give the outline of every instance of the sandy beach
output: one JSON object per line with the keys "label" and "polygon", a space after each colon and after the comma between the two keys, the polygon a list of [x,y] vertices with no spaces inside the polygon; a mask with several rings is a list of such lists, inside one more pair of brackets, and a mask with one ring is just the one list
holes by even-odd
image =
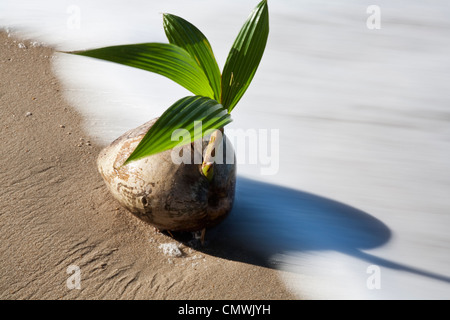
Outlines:
{"label": "sandy beach", "polygon": [[[218,245],[213,241],[207,242],[205,247],[189,246],[157,231],[151,226],[137,219],[113,200],[96,169],[95,161],[100,149],[82,129],[81,117],[63,97],[61,86],[51,69],[52,49],[10,37],[5,33],[1,33],[0,70],[1,165],[0,176],[1,187],[0,198],[0,299],[295,299],[299,298],[288,291],[280,278],[282,271],[276,270],[255,258],[249,258],[245,250]],[[66,282],[73,273],[68,273],[69,266],[78,266],[80,271],[80,289],[70,288]],[[163,251],[168,243],[180,250],[171,255]]]}
{"label": "sandy beach", "polygon": [[225,132],[236,150],[237,164],[236,196],[232,212],[224,222],[206,233],[206,246],[200,247],[198,240],[160,233],[119,206],[109,193],[95,165],[100,150],[125,132],[161,115],[172,103],[192,93],[168,78],[143,70],[62,52],[125,44],[168,41],[163,29],[161,13],[175,14],[193,23],[208,37],[221,71],[241,25],[258,1],[217,0],[205,7],[204,1],[129,1],[85,0],[69,3],[53,0],[33,1],[0,1],[0,240],[0,299],[270,299],[297,300],[326,299],[450,299],[450,165],[450,98],[448,91],[450,12],[448,1],[386,1],[370,2],[269,0],[270,32],[265,53],[251,86],[240,101]]}

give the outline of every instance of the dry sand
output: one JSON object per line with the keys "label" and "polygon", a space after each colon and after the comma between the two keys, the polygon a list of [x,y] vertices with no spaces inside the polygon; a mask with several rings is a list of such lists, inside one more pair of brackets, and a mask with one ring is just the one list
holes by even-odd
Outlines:
{"label": "dry sand", "polygon": [[[123,209],[113,200],[96,170],[95,159],[101,148],[88,142],[89,138],[81,128],[81,116],[64,100],[61,86],[51,71],[52,49],[38,46],[11,38],[0,32],[0,117],[1,121],[0,148],[0,186],[0,299],[296,299],[282,284],[278,271],[250,259],[239,259],[247,253],[208,244],[205,248],[192,248],[158,232]],[[80,266],[81,275],[81,289],[68,289],[66,282],[69,276],[66,269],[72,265]],[[180,246],[182,257],[172,257],[164,254],[160,244],[175,243]]]}

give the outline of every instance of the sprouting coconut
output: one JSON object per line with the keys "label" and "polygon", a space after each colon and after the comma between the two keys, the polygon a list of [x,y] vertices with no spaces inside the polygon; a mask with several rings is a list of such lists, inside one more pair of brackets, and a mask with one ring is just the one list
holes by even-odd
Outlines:
{"label": "sprouting coconut", "polygon": [[[117,201],[137,216],[161,230],[174,231],[199,231],[216,224],[223,220],[231,210],[233,204],[236,176],[235,160],[230,163],[215,162],[217,149],[224,150],[223,159],[234,159],[234,151],[223,133],[223,127],[231,122],[231,112],[239,101],[251,82],[264,52],[269,31],[268,4],[263,0],[251,13],[235,40],[221,73],[208,40],[195,26],[180,17],[169,14],[163,14],[164,30],[170,43],[148,43],[114,46],[71,53],[110,61],[154,72],[169,78],[191,91],[194,95],[180,99],[167,109],[160,117],[126,133],[102,150],[98,158],[98,168],[109,189]],[[182,162],[174,160],[180,152],[184,152],[193,151]],[[200,157],[200,162],[194,161]]]}
{"label": "sprouting coconut", "polygon": [[[214,174],[210,182],[202,173],[202,163],[196,164],[195,160],[196,156],[202,159],[201,150],[207,151],[208,140],[200,144],[199,151],[189,145],[179,151],[189,154],[186,163],[177,163],[173,158],[179,154],[171,149],[122,165],[134,149],[157,120],[155,119],[137,128],[130,130],[101,151],[97,162],[99,171],[114,197],[126,208],[140,218],[153,225],[160,230],[179,231],[197,231],[215,225],[224,219],[231,209],[233,204],[236,178],[236,167],[233,160],[231,164],[214,164]],[[223,143],[224,154],[230,153],[226,149],[231,143]],[[233,150],[230,155],[234,156]]]}

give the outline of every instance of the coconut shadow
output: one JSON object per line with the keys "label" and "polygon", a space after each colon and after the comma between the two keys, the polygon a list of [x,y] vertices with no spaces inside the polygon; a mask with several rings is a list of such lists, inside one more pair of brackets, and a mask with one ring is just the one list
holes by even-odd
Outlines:
{"label": "coconut shadow", "polygon": [[391,230],[381,221],[367,213],[355,208],[333,200],[305,192],[275,185],[238,177],[236,188],[236,197],[233,209],[227,219],[217,226],[207,231],[206,236],[207,241],[205,247],[195,248],[205,253],[223,258],[271,268],[275,268],[273,257],[279,254],[290,252],[308,252],[333,250],[382,267],[404,271],[446,282],[450,282],[448,277],[405,265],[369,254],[362,251],[379,247],[388,243],[392,236]]}

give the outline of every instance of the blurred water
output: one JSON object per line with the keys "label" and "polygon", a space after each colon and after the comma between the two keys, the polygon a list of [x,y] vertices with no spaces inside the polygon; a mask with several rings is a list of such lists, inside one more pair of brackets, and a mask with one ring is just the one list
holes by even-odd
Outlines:
{"label": "blurred water", "polygon": [[[281,269],[289,271],[286,284],[301,297],[320,298],[385,298],[450,299],[450,229],[450,98],[449,92],[450,56],[450,4],[446,1],[376,1],[381,10],[381,30],[371,30],[366,27],[368,1],[315,1],[269,0],[271,31],[267,48],[260,67],[250,88],[233,113],[234,121],[229,128],[280,129],[280,169],[276,175],[262,176],[257,165],[240,165],[236,206],[228,220],[214,232],[213,237],[226,239],[265,257]],[[228,51],[244,20],[257,2],[248,0],[188,1],[14,1],[0,0],[0,25],[27,38],[44,42],[63,51],[137,42],[165,42],[160,12],[169,12],[182,16],[200,28],[210,40],[220,66],[224,64]],[[171,103],[190,93],[163,77],[109,63],[59,54],[54,59],[55,70],[67,89],[67,97],[86,117],[86,128],[97,142],[106,144],[127,130],[161,114]],[[381,271],[381,289],[369,290],[367,267],[378,264]],[[74,24],[74,13],[79,12],[79,25]]]}

